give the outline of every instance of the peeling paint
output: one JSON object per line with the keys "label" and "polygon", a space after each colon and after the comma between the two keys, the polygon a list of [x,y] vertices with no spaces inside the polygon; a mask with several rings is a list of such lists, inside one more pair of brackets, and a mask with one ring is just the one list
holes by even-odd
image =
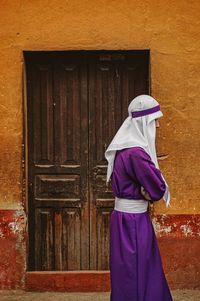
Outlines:
{"label": "peeling paint", "polygon": [[19,224],[15,221],[13,222],[8,223],[8,226],[13,233],[15,234],[20,231],[20,229]]}
{"label": "peeling paint", "polygon": [[[0,289],[19,288],[25,288],[25,281],[26,259],[26,231],[25,227],[26,223],[26,218],[23,210],[0,210],[0,253],[5,255],[0,257]],[[5,252],[5,250],[9,250],[9,252]]]}
{"label": "peeling paint", "polygon": [[168,215],[164,214],[162,215],[158,215],[153,218],[152,222],[157,236],[160,237],[164,236],[177,237],[199,237],[200,235],[200,215]]}
{"label": "peeling paint", "polygon": [[180,228],[184,234],[185,236],[192,235],[192,230],[190,226],[188,225],[183,225],[181,226],[180,227]]}

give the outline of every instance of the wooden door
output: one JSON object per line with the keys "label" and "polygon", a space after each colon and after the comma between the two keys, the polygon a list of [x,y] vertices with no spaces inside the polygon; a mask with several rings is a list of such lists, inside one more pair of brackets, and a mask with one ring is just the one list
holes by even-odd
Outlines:
{"label": "wooden door", "polygon": [[149,85],[148,82],[148,52],[138,51],[108,51],[99,53],[97,52],[90,55],[88,76],[89,78],[89,83],[88,87],[89,91],[88,99],[89,103],[89,172],[90,178],[89,182],[90,202],[90,268],[96,270],[105,270],[109,269],[109,218],[114,205],[114,200],[110,184],[107,189],[106,182],[107,160],[106,162],[104,155],[105,150],[125,118],[128,116],[128,106],[130,102],[136,95],[143,94],[148,94]]}
{"label": "wooden door", "polygon": [[64,52],[25,52],[27,79],[27,111],[28,133],[28,206],[29,245],[28,264],[29,270],[109,270],[109,218],[113,205],[114,200],[110,185],[107,189],[105,183],[107,166],[104,156],[104,152],[112,137],[126,117],[128,104],[134,96],[144,93],[148,93],[148,51],[68,51]]}

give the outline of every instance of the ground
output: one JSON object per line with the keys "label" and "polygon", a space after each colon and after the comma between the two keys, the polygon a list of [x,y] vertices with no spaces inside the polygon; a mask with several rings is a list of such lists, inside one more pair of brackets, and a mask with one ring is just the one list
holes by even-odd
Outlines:
{"label": "ground", "polygon": [[[37,300],[44,301],[97,301],[109,301],[109,293],[67,293],[45,292],[41,293],[31,292],[17,291],[11,290],[13,291],[0,291],[0,300],[3,301],[39,301]],[[174,301],[200,301],[200,290],[174,290],[176,291],[172,291]]]}

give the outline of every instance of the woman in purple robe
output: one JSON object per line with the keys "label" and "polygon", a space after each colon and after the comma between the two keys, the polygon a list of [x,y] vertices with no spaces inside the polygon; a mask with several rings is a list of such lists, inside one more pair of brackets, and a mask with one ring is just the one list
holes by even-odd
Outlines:
{"label": "woman in purple robe", "polygon": [[159,168],[157,160],[155,144],[156,130],[157,119],[163,115],[161,111],[158,102],[152,97],[148,95],[140,95],[133,99],[129,105],[128,110],[129,115],[125,120],[117,132],[106,151],[105,156],[108,161],[107,178],[107,182],[111,179],[112,188],[115,196],[115,207],[111,214],[110,223],[110,266],[111,288],[110,301],[173,301],[164,272],[158,245],[152,222],[148,210],[149,201],[152,203],[163,198],[168,207],[170,200],[170,195],[168,186]]}

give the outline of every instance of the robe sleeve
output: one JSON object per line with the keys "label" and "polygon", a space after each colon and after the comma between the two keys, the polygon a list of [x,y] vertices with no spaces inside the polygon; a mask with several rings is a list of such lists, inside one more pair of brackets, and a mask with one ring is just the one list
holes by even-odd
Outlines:
{"label": "robe sleeve", "polygon": [[166,186],[161,174],[161,172],[155,165],[148,154],[142,149],[140,148],[135,149],[137,150],[132,151],[129,155],[129,159],[127,160],[125,165],[126,171],[130,177],[137,180],[140,185],[144,187],[144,189],[148,192],[151,199],[151,200],[156,201],[160,200],[164,195],[166,188]]}

